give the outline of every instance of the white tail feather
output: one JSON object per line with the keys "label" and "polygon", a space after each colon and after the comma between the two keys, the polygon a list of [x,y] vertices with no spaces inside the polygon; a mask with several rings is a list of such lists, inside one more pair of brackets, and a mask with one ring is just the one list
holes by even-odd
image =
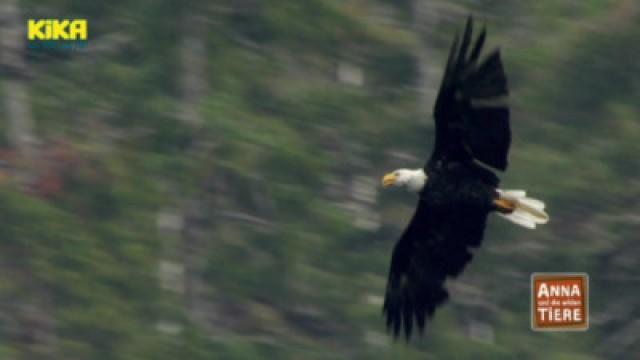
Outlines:
{"label": "white tail feather", "polygon": [[506,198],[524,198],[526,195],[526,191],[522,190],[502,190],[498,189],[498,192]]}
{"label": "white tail feather", "polygon": [[515,203],[515,210],[511,213],[507,214],[497,213],[501,216],[514,223],[530,229],[535,229],[536,225],[541,224],[546,224],[549,220],[549,215],[544,211],[545,207],[544,202],[536,199],[526,197],[526,192],[523,190],[502,190],[498,189],[499,197],[502,199],[508,200]]}

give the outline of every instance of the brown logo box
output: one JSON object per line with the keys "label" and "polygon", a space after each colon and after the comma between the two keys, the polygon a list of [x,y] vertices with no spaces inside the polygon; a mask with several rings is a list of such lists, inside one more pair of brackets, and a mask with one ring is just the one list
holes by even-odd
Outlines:
{"label": "brown logo box", "polygon": [[589,296],[588,275],[584,273],[533,273],[531,277],[531,328],[536,331],[586,331],[589,326],[589,309],[588,304]]}

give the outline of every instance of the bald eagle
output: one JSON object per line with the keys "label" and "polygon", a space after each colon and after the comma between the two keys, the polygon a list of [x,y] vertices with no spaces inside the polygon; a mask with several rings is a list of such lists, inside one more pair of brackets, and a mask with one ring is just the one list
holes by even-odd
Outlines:
{"label": "bald eagle", "polygon": [[383,308],[388,330],[396,337],[403,332],[408,340],[415,325],[421,334],[427,320],[431,319],[436,309],[448,299],[448,293],[444,286],[446,278],[458,276],[472,257],[471,249],[481,244],[488,215],[493,212],[517,224],[531,229],[548,221],[544,203],[526,196],[525,190],[499,190],[499,179],[490,168],[504,171],[507,167],[507,158],[511,140],[508,106],[502,101],[508,94],[507,82],[499,51],[495,50],[479,62],[486,34],[484,28],[473,42],[471,16],[467,22],[462,38],[456,35],[450,51],[439,93],[434,107],[435,131],[435,143],[431,157],[422,169],[399,169],[383,176],[383,187],[395,186],[404,187],[419,194],[417,208],[408,226],[394,247]]}

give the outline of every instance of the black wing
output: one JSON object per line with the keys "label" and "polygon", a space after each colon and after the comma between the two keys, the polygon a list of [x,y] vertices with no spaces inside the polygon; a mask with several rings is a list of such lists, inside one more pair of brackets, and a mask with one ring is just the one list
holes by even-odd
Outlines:
{"label": "black wing", "polygon": [[453,161],[469,162],[472,158],[500,170],[506,170],[507,160],[511,137],[509,122],[509,108],[499,103],[508,93],[507,82],[501,59],[499,50],[495,50],[480,63],[478,61],[485,40],[486,30],[482,30],[472,47],[472,20],[470,16],[461,41],[457,35],[451,48],[441,86],[434,109],[434,115],[436,126],[436,139],[433,153],[427,165],[428,168],[436,167],[442,163]]}
{"label": "black wing", "polygon": [[[482,240],[487,216],[487,211],[476,212],[470,207],[467,214],[465,209],[452,211],[440,211],[431,207],[425,199],[421,199],[412,220],[394,249],[391,262],[383,310],[388,328],[396,338],[403,330],[407,340],[416,326],[422,334],[427,320],[432,317],[436,308],[447,300],[448,296],[444,283],[447,277],[456,277],[473,257],[468,248],[479,246]],[[457,216],[454,221],[451,216]]]}

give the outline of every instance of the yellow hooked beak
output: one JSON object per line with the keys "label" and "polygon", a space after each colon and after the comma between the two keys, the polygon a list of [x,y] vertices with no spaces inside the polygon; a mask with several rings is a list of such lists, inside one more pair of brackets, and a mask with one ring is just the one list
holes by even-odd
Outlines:
{"label": "yellow hooked beak", "polygon": [[382,179],[382,184],[384,187],[388,187],[394,184],[395,184],[396,178],[397,178],[395,174],[393,173],[387,173]]}

